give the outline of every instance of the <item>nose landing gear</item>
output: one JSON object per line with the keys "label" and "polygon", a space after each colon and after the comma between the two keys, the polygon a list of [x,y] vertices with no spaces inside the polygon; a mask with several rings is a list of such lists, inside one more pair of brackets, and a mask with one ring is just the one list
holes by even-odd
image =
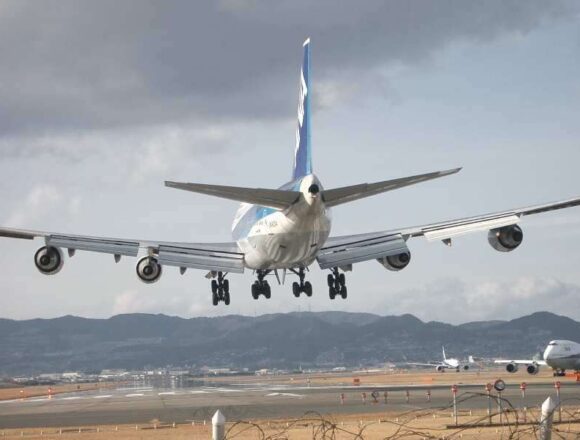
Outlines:
{"label": "nose landing gear", "polygon": [[337,295],[340,295],[343,299],[347,299],[347,292],[346,281],[344,273],[339,273],[338,267],[332,268],[332,273],[328,275],[327,280],[329,288],[329,296],[331,300],[334,300]]}
{"label": "nose landing gear", "polygon": [[268,283],[264,278],[270,271],[268,270],[256,270],[258,280],[256,280],[251,287],[252,296],[256,301],[260,295],[264,295],[268,300],[271,296],[271,289]]}
{"label": "nose landing gear", "polygon": [[299,297],[301,293],[305,293],[307,297],[311,297],[313,292],[311,283],[307,281],[304,281],[305,277],[305,269],[302,267],[297,270],[291,269],[292,272],[299,276],[300,282],[293,282],[292,287],[292,292],[295,297]]}
{"label": "nose landing gear", "polygon": [[226,274],[222,272],[217,272],[217,279],[212,279],[211,283],[212,297],[212,302],[214,306],[217,306],[220,301],[224,301],[225,305],[230,305],[229,280],[225,279]]}

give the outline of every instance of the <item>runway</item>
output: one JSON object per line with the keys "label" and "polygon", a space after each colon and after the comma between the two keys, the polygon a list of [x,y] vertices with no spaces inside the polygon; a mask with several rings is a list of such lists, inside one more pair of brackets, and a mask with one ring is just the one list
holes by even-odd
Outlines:
{"label": "runway", "polygon": [[[160,389],[148,387],[132,387],[58,395],[51,398],[44,397],[0,402],[0,429],[18,428],[81,426],[94,425],[139,424],[148,423],[154,420],[169,423],[209,422],[214,412],[219,408],[230,421],[300,417],[310,411],[326,414],[346,414],[381,413],[429,408],[433,409],[449,407],[453,398],[449,385],[402,385],[368,384],[364,386],[274,386],[270,383],[247,385],[227,385],[174,389]],[[550,395],[555,398],[556,393],[552,382],[529,384],[524,400],[517,383],[508,384],[503,396],[515,407],[537,407]],[[483,384],[460,385],[458,400],[469,399],[459,404],[462,410],[487,408],[488,402],[484,394]],[[580,404],[580,386],[573,382],[563,382],[561,390],[562,402],[576,405]],[[374,390],[377,397],[376,404],[371,394]],[[366,393],[366,404],[362,398],[362,393]],[[344,404],[340,398],[340,394],[344,394]],[[431,393],[429,402],[427,396],[428,389]],[[405,390],[409,390],[409,402]],[[388,398],[385,404],[385,390]]]}

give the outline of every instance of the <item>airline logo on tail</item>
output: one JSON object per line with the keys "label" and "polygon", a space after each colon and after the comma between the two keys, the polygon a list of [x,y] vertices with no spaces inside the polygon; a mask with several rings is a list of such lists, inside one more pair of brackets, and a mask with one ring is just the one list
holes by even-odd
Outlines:
{"label": "airline logo on tail", "polygon": [[296,140],[295,157],[293,173],[293,179],[295,180],[299,178],[312,173],[311,159],[310,132],[310,82],[309,78],[310,50],[310,39],[307,39],[304,44],[304,54],[299,87],[299,98],[297,115],[298,119],[296,134]]}

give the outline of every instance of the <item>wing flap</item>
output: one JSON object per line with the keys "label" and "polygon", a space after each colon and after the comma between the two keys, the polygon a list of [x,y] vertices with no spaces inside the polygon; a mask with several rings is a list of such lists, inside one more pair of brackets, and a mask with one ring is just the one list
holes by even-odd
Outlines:
{"label": "wing flap", "polygon": [[185,183],[166,181],[165,185],[169,187],[198,193],[226,199],[278,209],[284,209],[290,206],[299,200],[301,193],[296,191],[267,189],[259,188],[250,188],[192,183]]}
{"label": "wing flap", "polygon": [[400,235],[393,235],[377,242],[372,242],[363,246],[357,245],[350,247],[346,245],[328,248],[323,248],[317,257],[317,260],[321,269],[325,269],[352,264],[399,254],[408,251],[404,238]]}
{"label": "wing flap", "polygon": [[223,252],[177,246],[169,246],[161,245],[158,250],[158,262],[163,265],[200,269],[214,271],[221,271],[233,273],[243,273],[244,269],[243,254],[239,253]]}
{"label": "wing flap", "polygon": [[136,257],[138,255],[140,243],[136,241],[130,241],[111,239],[101,238],[81,237],[61,235],[51,235],[46,238],[46,244],[54,247],[88,251]]}

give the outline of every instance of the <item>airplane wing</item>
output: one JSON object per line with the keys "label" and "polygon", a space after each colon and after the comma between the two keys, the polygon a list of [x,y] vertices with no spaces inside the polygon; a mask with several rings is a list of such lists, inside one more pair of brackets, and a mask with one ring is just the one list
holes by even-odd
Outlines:
{"label": "airplane wing", "polygon": [[70,257],[77,250],[113,254],[116,262],[123,256],[137,257],[141,252],[155,257],[161,265],[236,273],[243,273],[244,269],[243,260],[244,256],[238,248],[236,243],[187,243],[137,240],[75,235],[7,228],[0,228],[0,237],[5,237],[31,240],[35,238],[44,238],[46,245],[68,250]]}
{"label": "airplane wing", "polygon": [[406,365],[417,366],[433,367],[442,368],[449,368],[449,366],[445,364],[439,363],[423,363],[411,362],[407,362]]}
{"label": "airplane wing", "polygon": [[354,235],[330,237],[319,253],[317,260],[322,269],[335,267],[348,268],[354,263],[399,255],[408,251],[406,243],[409,238],[416,237],[423,237],[430,241],[440,240],[449,245],[451,244],[451,239],[461,235],[473,232],[496,229],[517,224],[524,216],[546,212],[580,205],[580,197],[560,201],[471,217],[412,227]]}
{"label": "airplane wing", "polygon": [[543,366],[547,365],[546,361],[542,360],[494,360],[494,363],[499,364],[509,364],[511,363],[519,365],[528,365],[532,364],[543,365]]}

